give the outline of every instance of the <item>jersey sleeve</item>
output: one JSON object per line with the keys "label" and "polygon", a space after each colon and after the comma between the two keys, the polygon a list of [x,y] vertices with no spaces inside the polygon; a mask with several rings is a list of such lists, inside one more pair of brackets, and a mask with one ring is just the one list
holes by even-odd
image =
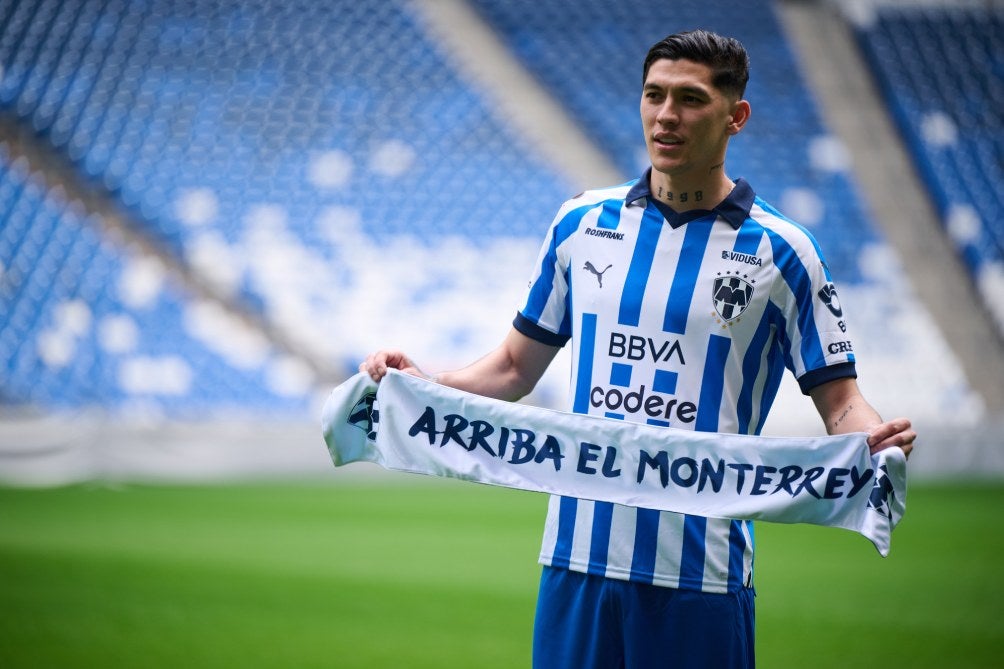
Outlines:
{"label": "jersey sleeve", "polygon": [[856,377],[855,360],[852,342],[837,291],[818,245],[809,232],[799,228],[789,235],[770,234],[775,260],[781,271],[782,280],[778,282],[775,297],[782,306],[785,354],[786,364],[796,377],[803,393],[807,394],[818,385],[840,378]]}
{"label": "jersey sleeve", "polygon": [[564,346],[571,337],[570,294],[567,247],[565,243],[576,227],[570,220],[567,203],[559,212],[549,230],[537,258],[523,303],[513,323],[514,327],[526,336],[551,346]]}

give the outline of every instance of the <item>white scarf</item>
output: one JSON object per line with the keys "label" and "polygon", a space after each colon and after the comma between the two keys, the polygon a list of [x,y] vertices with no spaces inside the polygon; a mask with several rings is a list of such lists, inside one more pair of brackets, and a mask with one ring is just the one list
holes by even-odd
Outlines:
{"label": "white scarf", "polygon": [[906,460],[901,448],[890,448],[870,456],[865,433],[806,438],[779,438],[689,431],[550,410],[473,395],[391,370],[378,386],[367,374],[359,373],[334,389],[323,409],[322,430],[335,466],[366,460],[390,469],[459,479],[512,488],[709,517],[823,525],[853,530],[869,538],[883,557],[889,553],[891,533],[906,509]]}

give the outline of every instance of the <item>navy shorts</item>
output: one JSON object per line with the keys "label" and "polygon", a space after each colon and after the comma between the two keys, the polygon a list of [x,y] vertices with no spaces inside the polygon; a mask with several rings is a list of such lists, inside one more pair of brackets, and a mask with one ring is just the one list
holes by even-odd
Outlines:
{"label": "navy shorts", "polygon": [[733,593],[715,594],[669,588],[605,578],[558,568],[543,567],[534,628],[533,669],[650,669],[659,668],[706,669],[752,669],[754,665],[754,596],[752,588],[743,588]]}

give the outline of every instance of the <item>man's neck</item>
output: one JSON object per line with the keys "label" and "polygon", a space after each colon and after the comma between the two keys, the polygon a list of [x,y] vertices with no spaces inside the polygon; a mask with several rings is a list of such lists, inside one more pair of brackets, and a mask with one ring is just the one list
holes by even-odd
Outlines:
{"label": "man's neck", "polygon": [[711,210],[725,199],[733,189],[734,184],[720,167],[716,173],[705,179],[691,180],[679,178],[675,179],[668,175],[652,170],[650,178],[650,188],[653,197],[679,213],[697,209]]}

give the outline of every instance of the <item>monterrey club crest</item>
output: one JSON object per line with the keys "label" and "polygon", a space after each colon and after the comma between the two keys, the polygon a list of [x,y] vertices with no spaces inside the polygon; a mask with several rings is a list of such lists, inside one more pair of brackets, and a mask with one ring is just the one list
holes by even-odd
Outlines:
{"label": "monterrey club crest", "polygon": [[723,323],[723,327],[727,324],[738,320],[750,303],[753,297],[755,280],[749,280],[748,274],[741,276],[727,272],[716,277],[713,284],[713,301],[716,313]]}

